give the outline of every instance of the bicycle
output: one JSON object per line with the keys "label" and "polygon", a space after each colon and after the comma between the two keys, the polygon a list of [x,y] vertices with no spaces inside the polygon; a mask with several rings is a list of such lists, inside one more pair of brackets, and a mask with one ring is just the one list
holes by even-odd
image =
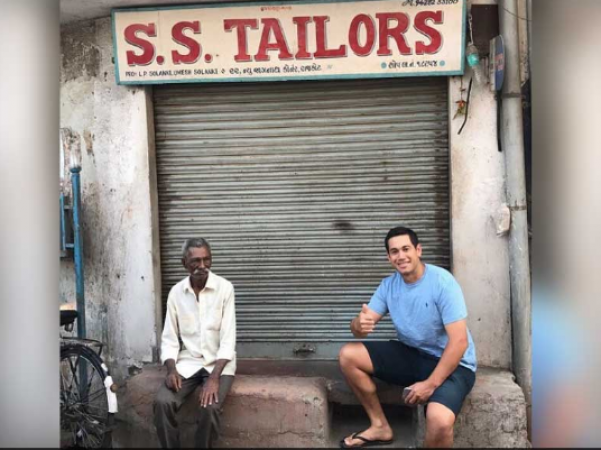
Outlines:
{"label": "bicycle", "polygon": [[[103,345],[101,341],[68,336],[64,336],[61,332],[60,337],[60,402],[61,448],[106,448],[112,446],[112,433],[117,405],[116,386],[113,382],[108,369],[101,356]],[[68,332],[72,331],[74,322],[78,316],[78,312],[74,310],[60,310],[60,325]]]}

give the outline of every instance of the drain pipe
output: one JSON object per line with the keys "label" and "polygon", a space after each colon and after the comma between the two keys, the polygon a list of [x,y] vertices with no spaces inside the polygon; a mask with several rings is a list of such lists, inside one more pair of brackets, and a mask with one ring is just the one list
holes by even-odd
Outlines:
{"label": "drain pipe", "polygon": [[519,45],[518,32],[518,15],[517,0],[499,0],[500,29],[505,43],[505,77],[502,92],[502,121],[501,128],[503,149],[505,154],[507,185],[507,198],[511,212],[511,223],[509,237],[510,283],[513,352],[512,356],[513,370],[518,383],[525,394],[528,412],[530,412],[532,391],[531,384],[531,291],[525,174],[522,104],[521,97]]}
{"label": "drain pipe", "polygon": [[82,338],[86,338],[85,311],[84,282],[83,263],[83,242],[81,230],[81,196],[80,177],[81,167],[78,165],[72,165],[70,168],[72,184],[73,198],[73,221],[74,243],[74,259],[76,282],[76,306],[78,313],[77,323],[78,337]]}

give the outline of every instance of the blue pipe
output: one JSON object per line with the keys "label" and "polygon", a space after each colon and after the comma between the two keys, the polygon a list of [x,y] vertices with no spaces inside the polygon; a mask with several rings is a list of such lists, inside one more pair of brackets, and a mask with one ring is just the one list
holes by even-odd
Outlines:
{"label": "blue pipe", "polygon": [[80,175],[81,167],[70,167],[73,193],[73,221],[74,243],[74,257],[76,281],[76,302],[78,314],[77,326],[78,332],[78,337],[82,338],[86,338],[85,313],[84,280],[83,261],[83,244],[80,221],[81,205],[81,196]]}
{"label": "blue pipe", "polygon": [[59,201],[60,205],[60,225],[61,247],[61,257],[63,256],[63,252],[67,249],[66,237],[65,214],[64,215],[65,207],[64,194],[60,193]]}

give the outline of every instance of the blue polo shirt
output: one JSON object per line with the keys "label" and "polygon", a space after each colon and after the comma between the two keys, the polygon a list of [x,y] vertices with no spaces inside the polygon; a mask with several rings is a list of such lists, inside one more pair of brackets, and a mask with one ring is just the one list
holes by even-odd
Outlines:
{"label": "blue polo shirt", "polygon": [[[444,326],[451,323],[467,318],[467,310],[461,288],[451,273],[440,267],[425,263],[425,270],[423,275],[417,282],[409,284],[404,281],[401,275],[397,272],[383,280],[371,299],[368,307],[379,314],[384,315],[389,312],[400,342],[434,356],[440,358],[448,342],[448,337]],[[468,337],[469,345],[460,362],[461,365],[475,372],[477,367],[475,348],[471,334],[468,329]]]}

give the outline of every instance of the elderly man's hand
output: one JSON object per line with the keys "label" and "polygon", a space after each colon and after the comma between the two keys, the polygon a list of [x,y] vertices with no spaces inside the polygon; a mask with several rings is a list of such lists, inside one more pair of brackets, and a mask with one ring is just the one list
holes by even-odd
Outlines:
{"label": "elderly man's hand", "polygon": [[199,399],[200,406],[204,408],[214,403],[217,404],[219,400],[218,397],[219,390],[219,386],[220,382],[218,377],[209,376],[203,385],[202,390],[200,394]]}
{"label": "elderly man's hand", "polygon": [[167,387],[171,390],[175,392],[177,392],[181,389],[182,383],[182,378],[176,370],[175,370],[168,372],[168,374],[165,381]]}

